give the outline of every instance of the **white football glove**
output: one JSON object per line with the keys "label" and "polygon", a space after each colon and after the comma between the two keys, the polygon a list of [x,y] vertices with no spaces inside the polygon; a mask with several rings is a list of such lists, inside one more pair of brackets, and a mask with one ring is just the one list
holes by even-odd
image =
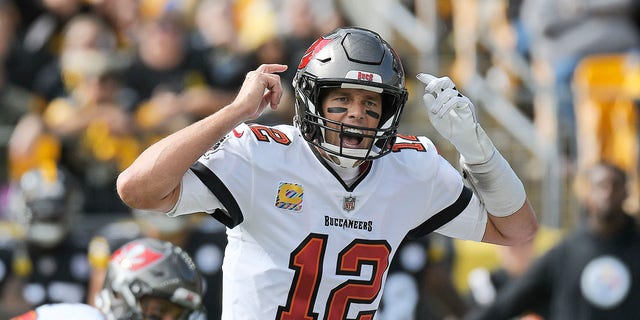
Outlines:
{"label": "white football glove", "polygon": [[432,124],[440,134],[451,142],[461,155],[460,160],[466,183],[471,187],[485,205],[489,213],[495,216],[502,217],[509,216],[521,208],[526,199],[526,193],[522,183],[508,163],[497,150],[478,122],[476,117],[475,108],[469,99],[458,92],[453,82],[447,77],[437,78],[431,75],[420,73],[416,77],[426,85],[425,92],[423,96],[429,118]]}
{"label": "white football glove", "polygon": [[430,121],[437,131],[445,138],[450,141],[460,154],[464,162],[470,164],[479,164],[488,161],[494,155],[495,147],[478,122],[474,105],[467,97],[459,93],[451,79],[447,77],[437,78],[429,74],[419,73],[416,78],[426,85],[423,98]]}

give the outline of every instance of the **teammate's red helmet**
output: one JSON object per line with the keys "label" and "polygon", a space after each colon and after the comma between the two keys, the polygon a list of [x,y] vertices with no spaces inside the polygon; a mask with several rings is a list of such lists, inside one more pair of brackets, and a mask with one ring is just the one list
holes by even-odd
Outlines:
{"label": "teammate's red helmet", "polygon": [[[337,157],[338,162],[348,159],[357,160],[376,159],[390,152],[396,136],[401,114],[407,99],[403,67],[399,58],[391,46],[376,33],[365,29],[351,27],[337,29],[315,41],[302,58],[293,81],[296,115],[293,123],[300,129],[305,139],[312,144]],[[359,88],[381,93],[383,103],[382,114],[378,128],[371,134],[357,134],[353,132],[371,128],[363,128],[329,120],[324,115],[321,108],[322,97],[328,88]],[[374,143],[366,150],[349,149],[325,143],[324,136],[327,130],[337,131],[341,138],[347,135],[373,139]],[[339,124],[339,129],[333,129],[326,125],[330,123]]]}
{"label": "teammate's red helmet", "polygon": [[184,312],[179,319],[187,320],[196,312],[202,311],[202,278],[190,256],[179,247],[168,242],[150,238],[143,238],[128,242],[113,253],[110,260],[102,289],[95,298],[96,306],[106,315],[108,320],[143,319],[142,308],[139,301],[144,297],[154,297],[166,299],[184,308]]}

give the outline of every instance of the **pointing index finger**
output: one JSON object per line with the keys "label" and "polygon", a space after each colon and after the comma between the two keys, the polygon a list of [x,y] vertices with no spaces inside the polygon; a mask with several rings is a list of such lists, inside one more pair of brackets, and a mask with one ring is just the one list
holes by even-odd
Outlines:
{"label": "pointing index finger", "polygon": [[279,64],[263,64],[258,67],[257,71],[267,73],[275,73],[284,72],[288,67],[287,65]]}
{"label": "pointing index finger", "polygon": [[416,77],[417,79],[426,85],[427,85],[432,81],[436,79],[438,79],[434,76],[429,74],[423,73],[419,73]]}
{"label": "pointing index finger", "polygon": [[434,76],[429,74],[423,73],[418,73],[416,77],[418,80],[425,84],[425,92],[431,94],[434,98],[438,95],[437,94],[431,90],[427,90],[429,89],[429,85],[432,81],[437,79],[438,78]]}

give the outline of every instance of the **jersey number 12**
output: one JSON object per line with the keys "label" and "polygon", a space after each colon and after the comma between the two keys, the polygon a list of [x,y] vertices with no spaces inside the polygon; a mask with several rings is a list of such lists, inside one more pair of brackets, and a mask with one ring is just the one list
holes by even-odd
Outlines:
{"label": "jersey number 12", "polygon": [[[337,256],[336,275],[361,276],[362,265],[370,265],[373,269],[371,279],[365,280],[348,280],[331,290],[325,309],[324,320],[341,320],[346,318],[350,303],[372,303],[381,290],[383,276],[388,267],[391,248],[387,241],[381,240],[377,241],[371,240],[356,239],[343,249]],[[317,291],[321,281],[324,257],[328,235],[312,233],[290,254],[289,268],[295,271],[286,306],[280,306],[275,320],[317,320],[318,314],[313,312]],[[371,320],[375,314],[375,310],[358,312],[356,320]]]}

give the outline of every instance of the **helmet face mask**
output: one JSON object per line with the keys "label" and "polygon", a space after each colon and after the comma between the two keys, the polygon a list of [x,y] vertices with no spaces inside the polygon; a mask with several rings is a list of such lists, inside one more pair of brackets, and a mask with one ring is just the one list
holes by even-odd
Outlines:
{"label": "helmet face mask", "polygon": [[[332,161],[343,167],[352,167],[364,161],[379,158],[389,153],[395,140],[400,119],[407,97],[407,92],[404,85],[404,72],[400,60],[388,43],[383,40],[375,33],[368,30],[356,28],[342,28],[316,40],[307,51],[301,61],[293,82],[295,94],[296,115],[294,122],[308,142],[327,153]],[[322,101],[327,91],[333,88],[363,89],[382,94],[382,115],[377,128],[365,128],[328,120],[322,112]],[[335,131],[339,137],[360,135],[362,139],[373,139],[368,149],[350,149],[342,147],[342,143],[331,145],[326,142],[326,130]]]}
{"label": "helmet face mask", "polygon": [[191,314],[203,312],[202,301],[202,279],[192,260],[182,249],[167,242],[149,238],[142,238],[130,242],[124,245],[113,254],[108,267],[103,288],[96,297],[95,305],[106,315],[109,320],[132,319],[144,319],[142,300],[146,298],[159,298],[170,302],[184,309],[180,319],[188,319]]}

